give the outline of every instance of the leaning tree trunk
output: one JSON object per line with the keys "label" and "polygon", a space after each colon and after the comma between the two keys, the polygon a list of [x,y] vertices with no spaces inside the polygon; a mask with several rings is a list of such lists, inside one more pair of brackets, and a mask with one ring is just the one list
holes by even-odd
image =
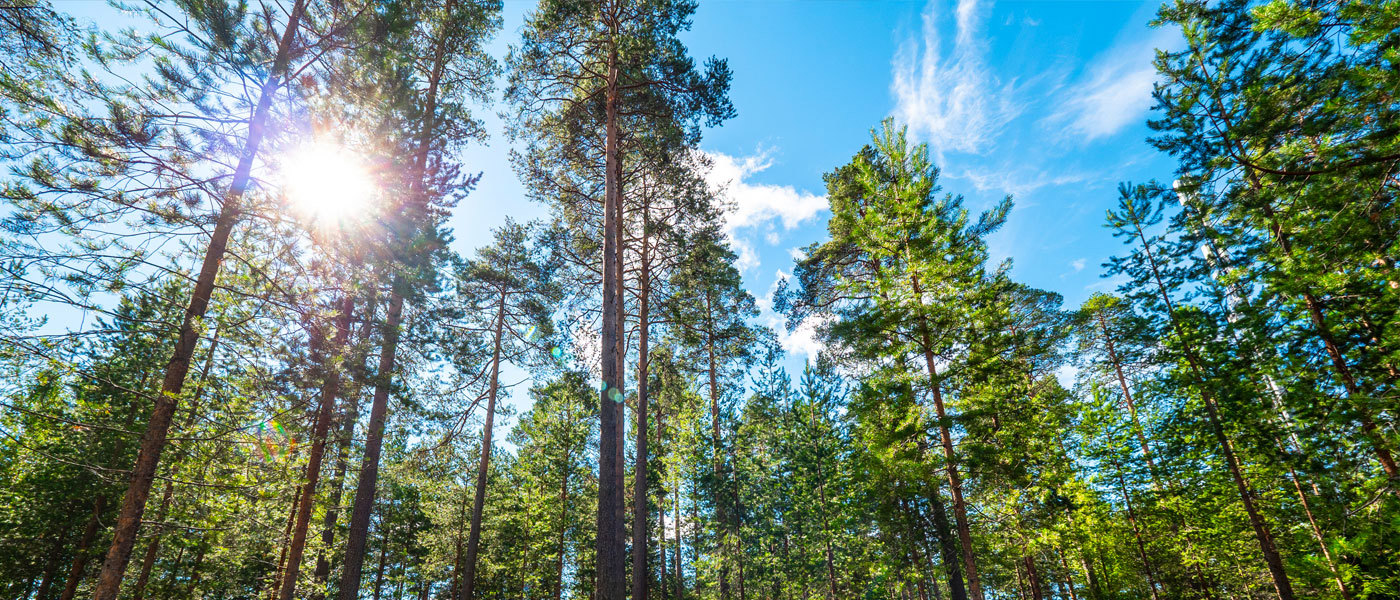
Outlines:
{"label": "leaning tree trunk", "polygon": [[[957,458],[953,447],[951,434],[943,401],[927,322],[921,319],[919,324],[924,356],[942,444],[945,456],[947,477],[954,506],[954,514],[962,552],[963,564],[968,586],[968,593],[971,600],[984,600],[972,545],[970,526],[968,521],[966,505],[962,492],[962,480],[957,467]],[[917,277],[911,276],[911,281],[916,297],[922,297],[922,289]]]}
{"label": "leaning tree trunk", "polygon": [[60,600],[72,600],[83,577],[86,566],[91,556],[89,551],[90,547],[96,536],[100,522],[100,517],[105,505],[106,496],[99,494],[93,503],[93,508],[79,541],[66,583],[65,588],[60,596]]}
{"label": "leaning tree trunk", "polygon": [[[389,393],[396,361],[406,282],[399,276],[395,276],[391,285],[389,306],[387,312],[364,453],[349,524],[340,589],[341,600],[355,600],[358,596],[377,481]],[[439,31],[429,78],[422,121],[412,166],[413,172],[409,179],[410,187],[404,213],[405,229],[415,236],[427,215],[427,164],[436,121],[439,86],[445,70],[447,32]]]}
{"label": "leaning tree trunk", "polygon": [[240,214],[242,197],[251,180],[251,170],[263,138],[273,98],[287,72],[294,40],[304,9],[304,0],[297,0],[291,9],[286,27],[280,39],[269,77],[261,88],[259,98],[249,123],[248,137],[234,172],[185,313],[174,352],[166,368],[161,390],[146,429],[115,526],[113,540],[103,564],[93,596],[95,600],[117,600],[125,571],[135,544],[141,521],[177,404],[199,337],[197,325],[206,312],[231,232]]}
{"label": "leaning tree trunk", "polygon": [[503,287],[500,296],[495,327],[491,374],[490,378],[480,454],[466,554],[466,562],[464,570],[462,600],[475,600],[475,577],[486,489],[489,472],[495,404],[497,397],[506,301],[506,292]]}
{"label": "leaning tree trunk", "polygon": [[1268,526],[1255,504],[1253,491],[1244,477],[1239,460],[1225,431],[1213,390],[1209,386],[1200,357],[1176,317],[1174,305],[1164,283],[1150,244],[1137,218],[1133,214],[1133,223],[1138,237],[1141,242],[1159,293],[1166,307],[1171,326],[1183,348],[1183,352],[1206,410],[1210,427],[1236,486],[1277,593],[1279,600],[1294,600],[1294,594],[1287,573]]}
{"label": "leaning tree trunk", "polygon": [[1152,564],[1147,554],[1143,539],[1137,523],[1137,518],[1129,495],[1120,470],[1117,476],[1121,493],[1122,493],[1130,525],[1133,532],[1139,557],[1142,562],[1145,574],[1149,584],[1152,600],[1159,600],[1157,577],[1153,569]]}
{"label": "leaning tree trunk", "polygon": [[72,523],[65,521],[50,551],[35,598],[39,600],[46,600],[48,596],[48,591],[54,579],[61,562],[62,554]]}
{"label": "leaning tree trunk", "polygon": [[[345,409],[341,416],[340,436],[337,441],[337,457],[331,480],[332,484],[322,524],[321,547],[318,552],[317,563],[313,576],[313,588],[308,597],[317,600],[324,598],[331,565],[327,554],[332,546],[343,494],[345,475],[348,468],[349,456],[359,412],[358,398],[344,403]],[[372,327],[378,297],[371,290],[358,335],[361,344],[367,345],[372,336]],[[359,385],[364,383],[363,375],[368,372],[368,356],[358,359],[354,378]]]}
{"label": "leaning tree trunk", "polygon": [[[967,600],[967,595],[960,566],[961,562],[958,549],[958,542],[952,532],[947,519],[946,507],[942,499],[940,490],[936,480],[930,480],[928,494],[935,533],[938,539],[940,554],[948,579],[951,600]],[[917,445],[921,459],[925,459],[927,452],[927,444],[922,435]]]}
{"label": "leaning tree trunk", "polygon": [[329,356],[321,356],[321,362],[325,372],[321,395],[313,431],[313,442],[305,468],[305,479],[290,546],[288,550],[286,568],[282,578],[279,596],[280,600],[292,600],[295,590],[310,521],[326,443],[340,386],[340,373],[339,362],[334,359],[346,347],[353,307],[353,299],[348,293],[342,300],[335,326],[336,332]]}
{"label": "leaning tree trunk", "polygon": [[403,296],[396,288],[391,295],[383,332],[383,339],[363,458],[349,524],[340,589],[340,600],[355,600],[359,595],[365,551],[373,506],[387,410],[387,401],[393,373],[403,306]]}

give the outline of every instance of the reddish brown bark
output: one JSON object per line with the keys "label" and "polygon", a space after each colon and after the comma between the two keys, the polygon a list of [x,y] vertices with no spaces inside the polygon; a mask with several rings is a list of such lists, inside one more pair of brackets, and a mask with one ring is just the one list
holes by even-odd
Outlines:
{"label": "reddish brown bark", "polygon": [[312,434],[313,442],[309,452],[295,524],[287,554],[287,564],[281,583],[279,594],[280,600],[292,600],[314,505],[314,499],[319,480],[322,461],[341,381],[339,365],[334,356],[343,352],[347,342],[353,309],[353,299],[347,294],[341,302],[335,325],[336,333],[330,349],[330,356],[322,356],[321,361],[324,371],[324,379]]}
{"label": "reddish brown bark", "polygon": [[261,144],[273,97],[287,73],[294,39],[304,11],[304,0],[297,0],[291,9],[286,27],[280,39],[268,80],[263,85],[253,114],[243,152],[235,169],[184,316],[175,350],[166,368],[161,390],[146,429],[114,530],[113,541],[104,561],[94,593],[94,600],[116,600],[138,534],[141,521],[180,394],[183,388],[198,339],[197,324],[206,312],[232,230],[240,214],[242,196],[251,180],[251,170]]}

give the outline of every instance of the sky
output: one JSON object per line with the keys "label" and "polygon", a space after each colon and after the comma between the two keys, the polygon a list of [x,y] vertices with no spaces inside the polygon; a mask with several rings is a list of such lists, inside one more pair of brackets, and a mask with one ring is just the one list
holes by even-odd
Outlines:
{"label": "sky", "polygon": [[[982,211],[1009,194],[1016,204],[1004,228],[989,239],[993,264],[1010,259],[1015,280],[1060,293],[1072,309],[1096,291],[1111,291],[1115,283],[1101,277],[1103,263],[1121,247],[1103,226],[1105,211],[1115,204],[1119,181],[1171,180],[1174,163],[1148,144],[1154,49],[1177,46],[1179,33],[1150,27],[1158,2],[934,0],[930,1],[752,0],[702,0],[684,40],[698,63],[710,55],[727,59],[734,76],[730,96],[738,116],[705,134],[700,148],[715,160],[711,183],[724,187],[735,207],[726,224],[745,282],[788,353],[786,365],[794,373],[821,349],[810,328],[785,329],[782,317],[771,310],[771,293],[777,281],[791,274],[798,249],[826,239],[827,206],[822,175],[849,161],[886,116],[908,125],[912,138],[929,144],[945,191],[965,196],[968,208]],[[544,215],[546,208],[528,203],[503,154],[499,120],[487,118],[494,137],[486,147],[466,151],[465,163],[484,174],[479,189],[458,208],[452,222],[463,252],[480,245],[507,214],[521,220]],[[533,2],[507,0],[504,29],[495,44],[500,56],[519,38],[520,27]],[[528,401],[518,392],[511,404],[522,409]]]}
{"label": "sky", "polygon": [[[907,125],[914,140],[929,143],[945,192],[964,195],[971,210],[985,209],[1009,194],[1016,202],[1005,227],[989,239],[993,263],[1010,259],[1016,280],[1063,294],[1067,308],[1114,284],[1101,278],[1101,265],[1120,245],[1103,226],[1105,211],[1115,203],[1118,182],[1172,178],[1172,161],[1148,145],[1154,48],[1176,46],[1178,33],[1148,27],[1158,4],[1121,1],[989,1],[702,0],[684,40],[698,63],[711,56],[727,59],[734,76],[730,96],[738,116],[706,132],[700,147],[715,160],[711,183],[723,187],[734,208],[726,224],[746,284],[789,354],[787,365],[795,371],[821,348],[807,327],[788,332],[769,306],[774,283],[791,273],[797,249],[826,239],[827,204],[821,175],[849,161],[884,117]],[[530,202],[510,166],[497,105],[477,108],[492,138],[463,152],[465,169],[483,173],[479,187],[458,206],[450,222],[464,255],[489,242],[490,231],[510,216],[521,222],[546,215],[546,207]],[[504,59],[534,1],[505,0],[504,28],[491,47],[495,55]],[[68,0],[78,14],[89,12],[99,3]],[[520,410],[529,402],[519,387],[510,403]],[[507,382],[525,378],[517,371],[507,374]]]}

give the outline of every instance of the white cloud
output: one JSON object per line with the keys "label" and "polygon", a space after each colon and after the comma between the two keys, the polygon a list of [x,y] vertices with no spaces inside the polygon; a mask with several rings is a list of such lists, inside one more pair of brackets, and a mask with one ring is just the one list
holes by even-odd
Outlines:
{"label": "white cloud", "polygon": [[1116,45],[1104,53],[1088,66],[1083,77],[1061,93],[1067,98],[1058,110],[1044,121],[1046,125],[1078,136],[1084,141],[1110,136],[1133,124],[1142,122],[1153,103],[1151,92],[1157,75],[1153,62],[1155,48],[1172,47],[1177,36],[1174,32],[1162,28],[1145,37],[1136,37]]}
{"label": "white cloud", "polygon": [[1003,125],[1020,114],[1021,106],[1013,101],[1013,86],[1002,84],[985,63],[987,52],[984,29],[986,12],[978,0],[958,0],[955,9],[955,37],[951,48],[945,48],[939,29],[937,2],[930,2],[922,16],[922,36],[902,43],[894,58],[892,91],[896,99],[895,118],[909,126],[914,136],[927,140],[937,152],[958,151],[977,153],[988,150]]}
{"label": "white cloud", "polygon": [[978,192],[993,192],[999,194],[1011,194],[1018,199],[1043,187],[1053,187],[1078,183],[1088,179],[1085,175],[1078,173],[1062,173],[1054,176],[1041,171],[1011,165],[1004,165],[992,168],[967,169],[956,175],[950,175],[951,178],[965,180],[971,183]]}
{"label": "white cloud", "polygon": [[771,152],[763,151],[756,155],[745,157],[735,157],[715,152],[705,153],[712,160],[712,167],[706,177],[707,182],[715,189],[720,191],[733,205],[726,221],[726,230],[731,231],[744,227],[754,227],[780,220],[784,229],[792,229],[828,207],[825,195],[816,195],[797,190],[791,186],[751,183],[745,180],[757,173],[764,171],[772,165]]}
{"label": "white cloud", "polygon": [[752,246],[747,239],[736,237],[730,233],[730,243],[737,255],[735,266],[743,275],[760,264],[759,258]]}
{"label": "white cloud", "polygon": [[1073,389],[1079,372],[1079,368],[1073,365],[1065,364],[1056,370],[1055,375],[1061,386],[1067,389]]}
{"label": "white cloud", "polygon": [[793,247],[788,249],[788,254],[792,257],[794,261],[800,261],[805,260],[808,256],[806,252],[800,247]]}
{"label": "white cloud", "polygon": [[[815,317],[809,317],[792,330],[787,329],[784,317],[772,311],[772,298],[780,283],[790,278],[791,274],[780,269],[776,271],[774,280],[765,294],[755,301],[762,312],[761,321],[775,332],[779,344],[784,351],[790,354],[804,354],[809,361],[815,361],[816,357],[825,346],[816,336],[816,329],[820,321]],[[794,248],[789,251],[798,250]]]}
{"label": "white cloud", "polygon": [[814,362],[825,345],[816,336],[817,319],[813,316],[802,321],[795,329],[788,331],[781,322],[774,328],[777,333],[778,340],[782,348],[790,354],[804,354],[807,360]]}
{"label": "white cloud", "polygon": [[736,157],[716,152],[705,152],[712,165],[706,176],[707,183],[731,205],[726,215],[724,230],[738,256],[736,267],[743,274],[761,264],[753,242],[747,237],[739,234],[738,229],[768,227],[764,240],[770,245],[777,245],[782,241],[781,236],[775,229],[775,222],[781,222],[783,230],[790,230],[813,218],[828,206],[825,196],[800,191],[791,186],[751,183],[746,179],[772,166],[771,151],[762,151],[755,155],[744,157]]}
{"label": "white cloud", "polygon": [[1085,268],[1086,264],[1086,259],[1080,258],[1071,262],[1070,265],[1075,272],[1080,272]]}

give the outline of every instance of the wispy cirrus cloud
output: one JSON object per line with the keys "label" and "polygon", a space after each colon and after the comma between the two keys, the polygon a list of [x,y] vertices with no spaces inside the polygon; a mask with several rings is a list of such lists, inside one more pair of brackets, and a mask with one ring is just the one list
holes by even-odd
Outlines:
{"label": "wispy cirrus cloud", "polygon": [[891,90],[896,100],[894,115],[899,121],[908,125],[913,135],[928,142],[936,152],[958,151],[979,154],[990,149],[1003,126],[1021,113],[1024,107],[1015,100],[1014,85],[1002,82],[987,64],[988,51],[985,32],[986,6],[981,0],[958,0],[953,10],[955,31],[951,45],[945,42],[940,30],[945,26],[939,16],[940,2],[931,2],[923,13],[921,34],[902,43],[893,60],[893,79]]}
{"label": "wispy cirrus cloud", "polygon": [[1129,126],[1143,121],[1153,104],[1152,91],[1157,75],[1153,60],[1156,48],[1172,47],[1180,37],[1176,32],[1160,28],[1147,37],[1137,37],[1119,42],[1089,64],[1079,79],[1058,92],[1064,99],[1059,108],[1041,122],[1047,127],[1061,130],[1086,142],[1114,135]]}

